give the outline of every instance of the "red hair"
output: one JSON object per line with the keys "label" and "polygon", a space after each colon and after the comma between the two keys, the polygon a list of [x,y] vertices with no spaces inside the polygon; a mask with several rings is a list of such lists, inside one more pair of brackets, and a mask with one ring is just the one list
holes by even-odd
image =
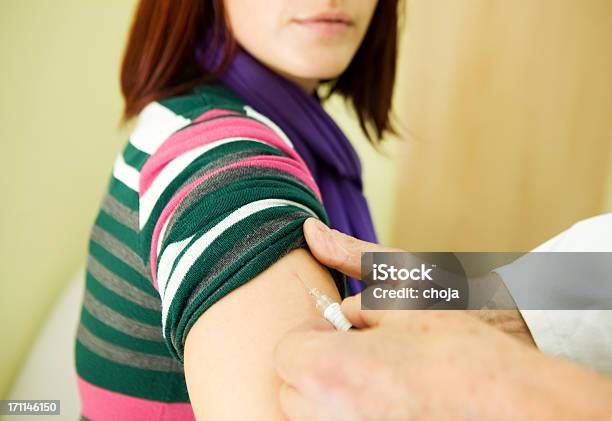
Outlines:
{"label": "red hair", "polygon": [[[235,45],[234,39],[224,40],[224,58],[217,69],[207,73],[202,71],[195,62],[194,53],[197,43],[202,40],[206,29],[212,29],[209,42],[214,43],[227,33],[227,20],[222,0],[140,0],[131,28],[121,67],[120,83],[125,105],[122,119],[124,122],[138,114],[148,103],[188,92],[194,87],[214,80],[230,61]],[[397,0],[379,0],[372,20],[362,43],[348,68],[337,78],[328,82],[330,86],[329,95],[337,92],[353,103],[360,125],[370,140],[379,140],[386,131],[394,132],[390,120],[391,103],[395,77],[397,46]]]}

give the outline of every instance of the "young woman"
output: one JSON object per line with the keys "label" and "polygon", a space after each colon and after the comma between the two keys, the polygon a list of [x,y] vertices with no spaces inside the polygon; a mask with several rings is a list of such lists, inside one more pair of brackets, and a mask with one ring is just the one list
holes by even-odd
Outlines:
{"label": "young woman", "polygon": [[303,238],[302,223],[310,215],[351,236],[375,242],[376,237],[362,189],[360,161],[345,136],[322,107],[317,88],[322,85],[346,97],[355,108],[360,125],[374,143],[391,129],[389,117],[395,70],[397,27],[397,0],[267,0],[140,0],[122,66],[121,83],[125,101],[125,119],[138,116],[136,127],[114,164],[112,176],[90,236],[86,286],[76,344],[76,365],[84,419],[176,420],[191,419],[272,419],[284,417],[278,401],[279,385],[272,362],[274,348],[283,333],[306,320],[319,318],[301,280],[336,298],[359,292],[359,283],[315,262]]}

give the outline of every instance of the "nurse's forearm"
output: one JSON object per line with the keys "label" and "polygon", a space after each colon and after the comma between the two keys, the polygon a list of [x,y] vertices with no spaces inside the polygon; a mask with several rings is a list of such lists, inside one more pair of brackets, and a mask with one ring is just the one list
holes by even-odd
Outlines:
{"label": "nurse's forearm", "polygon": [[537,365],[530,376],[524,376],[525,386],[525,392],[522,399],[524,403],[524,413],[529,414],[531,419],[553,419],[558,420],[565,419],[572,420],[577,419],[600,420],[609,421],[612,417],[612,381],[604,376],[560,358],[554,358],[546,356],[546,360]]}
{"label": "nurse's forearm", "polygon": [[467,312],[471,313],[491,325],[514,337],[524,343],[531,346],[536,346],[530,330],[512,297],[503,282],[500,276],[494,272],[488,274],[474,279],[470,279],[471,284],[470,289],[474,291],[480,291],[485,298],[480,305],[486,308],[479,310],[471,310]]}

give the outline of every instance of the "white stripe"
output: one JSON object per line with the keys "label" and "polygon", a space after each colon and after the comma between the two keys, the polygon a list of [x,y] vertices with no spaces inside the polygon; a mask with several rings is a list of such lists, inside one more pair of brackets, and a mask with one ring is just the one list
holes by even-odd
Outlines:
{"label": "white stripe", "polygon": [[123,158],[121,152],[117,157],[114,164],[113,169],[113,176],[124,184],[128,187],[138,193],[139,188],[139,184],[140,176],[139,171],[135,168],[127,164]]}
{"label": "white stripe", "polygon": [[155,178],[150,186],[140,200],[139,215],[139,228],[142,229],[146,224],[157,202],[165,190],[180,173],[195,160],[208,151],[224,144],[244,140],[265,143],[260,140],[242,137],[233,137],[219,140],[187,151],[181,154],[169,162],[160,172]]}
{"label": "white stripe", "polygon": [[171,244],[166,247],[162,256],[158,261],[157,284],[160,297],[163,300],[167,281],[170,274],[168,273],[172,267],[174,261],[179,254],[194,237],[193,235],[185,239]]}
{"label": "white stripe", "polygon": [[178,130],[188,125],[191,121],[186,118],[176,114],[169,109],[156,102],[151,102],[140,113],[135,127],[130,137],[130,143],[138,149],[150,155],[154,153],[165,140]]}
{"label": "white stripe", "polygon": [[166,220],[163,225],[159,235],[157,243],[156,256],[158,258],[161,251],[162,242],[169,223],[172,216],[173,212],[172,213]]}
{"label": "white stripe", "polygon": [[266,125],[274,131],[286,144],[292,148],[294,148],[293,144],[288,137],[282,130],[279,126],[267,117],[253,109],[251,106],[246,105],[243,107],[248,117],[249,116],[252,117]]}
{"label": "white stripe", "polygon": [[173,263],[171,259],[160,261],[158,280],[158,284],[161,292],[161,284],[166,285],[162,301],[162,322],[164,330],[169,308],[178,289],[182,281],[196,260],[210,245],[215,240],[226,230],[238,222],[257,212],[261,211],[268,208],[279,206],[294,206],[303,209],[316,217],[316,214],[309,208],[299,203],[290,200],[280,199],[262,199],[262,200],[251,202],[239,208],[234,211],[190,245],[186,251],[181,257],[173,272],[169,281],[164,280],[161,275],[167,276]]}

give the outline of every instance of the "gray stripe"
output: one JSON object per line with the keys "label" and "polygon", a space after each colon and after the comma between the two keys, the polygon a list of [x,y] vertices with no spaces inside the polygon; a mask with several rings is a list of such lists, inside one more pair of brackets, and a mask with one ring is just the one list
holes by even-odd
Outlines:
{"label": "gray stripe", "polygon": [[99,301],[87,290],[84,296],[83,303],[84,307],[97,319],[101,322],[108,325],[117,330],[123,333],[137,338],[160,342],[164,341],[160,326],[149,325],[122,315]]}
{"label": "gray stripe", "polygon": [[[178,192],[198,178],[216,169],[239,161],[250,156],[256,156],[261,154],[261,151],[253,150],[248,150],[232,154],[223,156],[216,160],[199,169],[180,185],[176,190]],[[166,239],[171,227],[173,226],[176,221],[191,204],[195,202],[195,200],[191,199],[192,191],[179,205],[172,214],[167,226],[164,237],[162,240],[162,244]],[[197,191],[200,186],[193,190]],[[198,199],[201,197],[199,194]]]}
{"label": "gray stripe", "polygon": [[151,295],[141,290],[128,282],[108,269],[94,257],[90,255],[88,255],[87,269],[91,274],[97,280],[107,288],[114,292],[125,299],[143,307],[161,311],[161,302],[160,298]]}
{"label": "gray stripe", "polygon": [[[218,260],[210,271],[207,277],[211,279],[217,278],[221,272],[234,262],[242,258],[260,243],[276,233],[287,225],[299,218],[307,214],[305,211],[293,211],[282,215],[261,225],[255,230],[250,232],[230,249]],[[190,296],[189,305],[193,300],[194,296]]]}
{"label": "gray stripe", "polygon": [[[213,171],[218,168],[238,162],[250,156],[255,156],[260,155],[260,151],[242,151],[238,153],[223,156],[213,162],[198,170],[187,179],[177,190],[178,192],[183,188],[202,176]],[[187,197],[183,199],[173,214],[170,221],[169,220],[168,229],[172,226],[175,219],[179,217],[184,211],[187,208],[197,200],[191,198],[191,192]],[[210,178],[205,184],[209,184]],[[179,206],[184,203],[185,203],[185,206]],[[198,190],[197,186],[194,191]]]}
{"label": "gray stripe", "polygon": [[153,285],[153,281],[150,266],[148,259],[147,261],[144,268],[145,272],[145,276],[146,278],[150,283],[150,285]]}
{"label": "gray stripe", "polygon": [[142,259],[130,248],[111,234],[95,224],[91,232],[91,239],[106,249],[116,257],[134,269],[147,279],[150,279]]}
{"label": "gray stripe", "polygon": [[298,179],[284,171],[278,169],[258,166],[259,167],[240,167],[221,172],[206,180],[206,182],[199,185],[190,192],[188,196],[184,198],[173,213],[169,221],[162,242],[163,245],[166,241],[168,236],[172,231],[173,226],[181,215],[195,203],[201,200],[205,195],[226,185],[244,178],[250,177],[255,178],[270,175],[288,179],[298,183],[303,186],[308,191],[312,191]]}
{"label": "gray stripe", "polygon": [[109,193],[106,193],[101,207],[103,211],[125,226],[136,232],[139,232],[138,219],[138,213],[121,203]]}
{"label": "gray stripe", "polygon": [[80,343],[92,352],[105,359],[121,364],[148,370],[152,370],[166,372],[183,372],[183,366],[176,360],[170,357],[159,356],[131,350],[115,345],[96,336],[91,332],[80,322],[77,333],[77,338]]}
{"label": "gray stripe", "polygon": [[224,166],[237,162],[241,160],[249,157],[262,155],[261,150],[253,149],[249,150],[244,150],[221,156],[215,160],[207,164],[203,167],[199,169],[193,174],[181,185],[179,189],[190,183],[201,176],[207,173],[215,170]]}
{"label": "gray stripe", "polygon": [[[197,285],[191,293],[184,308],[188,308],[208,285],[213,280],[217,278],[221,272],[234,262],[243,258],[249,252],[259,244],[291,222],[304,215],[305,211],[295,211],[283,215],[267,222],[258,227],[256,230],[251,232],[233,247],[226,251],[213,267],[210,272],[206,274],[205,278]],[[171,334],[171,341],[176,348],[176,327],[172,325]],[[300,244],[304,240],[301,235]],[[185,338],[183,336],[183,346]],[[288,249],[287,252],[293,249]]]}

